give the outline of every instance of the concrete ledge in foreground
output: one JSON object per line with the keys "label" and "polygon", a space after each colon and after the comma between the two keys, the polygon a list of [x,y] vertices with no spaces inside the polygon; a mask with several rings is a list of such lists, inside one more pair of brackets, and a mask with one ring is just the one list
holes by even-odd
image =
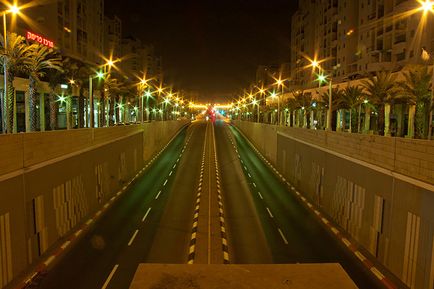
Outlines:
{"label": "concrete ledge in foreground", "polygon": [[252,289],[260,288],[287,289],[356,289],[357,287],[339,264],[290,264],[268,265],[188,265],[140,264],[129,289],[167,289],[171,288],[182,289]]}

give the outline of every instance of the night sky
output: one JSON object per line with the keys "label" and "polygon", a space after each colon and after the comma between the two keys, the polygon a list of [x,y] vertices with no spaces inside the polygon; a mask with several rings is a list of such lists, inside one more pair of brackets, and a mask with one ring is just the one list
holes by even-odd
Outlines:
{"label": "night sky", "polygon": [[154,45],[156,54],[163,56],[163,67],[166,84],[173,84],[175,88],[198,92],[203,99],[213,99],[217,101],[222,97],[229,97],[233,93],[245,87],[255,79],[256,67],[261,64],[277,64],[289,61],[290,45],[290,32],[291,16],[297,5],[297,0],[141,0],[130,0],[126,1],[112,0],[105,0],[105,14],[111,15],[115,14],[121,18],[123,27],[123,36],[133,35],[139,38],[145,43]]}

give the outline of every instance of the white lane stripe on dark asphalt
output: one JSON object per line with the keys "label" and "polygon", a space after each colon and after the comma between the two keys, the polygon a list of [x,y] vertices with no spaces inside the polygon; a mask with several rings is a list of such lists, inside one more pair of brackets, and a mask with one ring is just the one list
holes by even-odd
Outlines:
{"label": "white lane stripe on dark asphalt", "polygon": [[267,206],[266,209],[268,213],[271,218],[274,218],[269,208]]}
{"label": "white lane stripe on dark asphalt", "polygon": [[136,230],[132,236],[128,244],[128,246],[132,246],[131,245],[136,237],[139,231],[140,230]]}
{"label": "white lane stripe on dark asphalt", "polygon": [[258,194],[261,199],[263,199],[263,198],[262,194],[258,191]]}
{"label": "white lane stripe on dark asphalt", "polygon": [[102,289],[106,289],[109,283],[113,277],[113,276],[117,270],[119,266],[120,265],[116,264],[110,273],[105,282],[101,288]]}
{"label": "white lane stripe on dark asphalt", "polygon": [[168,180],[169,179],[166,179],[163,185],[164,186],[167,184]]}
{"label": "white lane stripe on dark asphalt", "polygon": [[155,199],[158,199],[161,193],[161,189],[156,196]]}
{"label": "white lane stripe on dark asphalt", "polygon": [[143,218],[142,217],[142,222],[144,222],[148,215],[151,210],[151,207],[149,208],[148,209]]}
{"label": "white lane stripe on dark asphalt", "polygon": [[288,242],[286,238],[280,228],[278,228],[278,230],[284,242],[284,243],[288,245]]}

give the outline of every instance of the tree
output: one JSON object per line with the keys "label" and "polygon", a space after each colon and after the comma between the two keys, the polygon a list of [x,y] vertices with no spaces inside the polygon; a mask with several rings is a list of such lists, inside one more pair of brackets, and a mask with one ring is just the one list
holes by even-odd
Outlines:
{"label": "tree", "polygon": [[[329,93],[329,89],[327,89],[324,93],[320,94],[320,98],[317,103],[320,109],[324,112],[325,112],[324,118],[326,121],[327,115],[327,111],[329,108],[329,97],[330,99]],[[332,102],[332,112],[331,110],[332,116],[334,111],[337,111],[339,103],[342,98],[343,91],[337,87],[333,88],[332,87],[332,92],[331,96]],[[334,125],[330,124],[328,124],[332,127]]]}
{"label": "tree", "polygon": [[[431,83],[431,78],[432,72],[430,72],[426,66],[416,66],[405,72],[403,74],[405,80],[397,83],[401,89],[400,92],[400,96],[406,100],[410,106],[416,106],[414,125],[415,137],[418,138],[426,138],[427,136],[429,126],[428,121],[428,116],[430,111]],[[411,113],[409,117],[412,117]]]}
{"label": "tree", "polygon": [[57,129],[57,125],[58,103],[57,98],[56,89],[61,82],[62,82],[64,78],[62,72],[57,70],[56,70],[51,73],[48,74],[48,85],[50,89],[49,96],[49,109],[50,107],[49,126],[52,131],[53,130]]}
{"label": "tree", "polygon": [[349,86],[344,89],[340,102],[340,106],[341,108],[348,109],[350,114],[349,121],[350,119],[349,128],[349,132],[352,132],[352,124],[353,111],[355,111],[356,107],[359,107],[358,119],[357,120],[358,126],[359,128],[360,120],[360,106],[363,102],[363,93],[362,89],[358,86]]}
{"label": "tree", "polygon": [[396,85],[395,87],[396,76],[389,71],[378,71],[375,76],[371,75],[368,79],[362,81],[362,86],[364,89],[366,95],[369,99],[370,103],[374,105],[378,112],[378,133],[382,135],[387,135],[389,132],[389,126],[390,104],[392,100],[396,97],[398,91]]}
{"label": "tree", "polygon": [[14,122],[14,89],[13,82],[16,74],[24,71],[24,63],[27,58],[30,57],[30,46],[25,45],[25,38],[21,36],[14,33],[7,33],[6,50],[5,47],[5,43],[3,37],[0,37],[1,49],[1,63],[3,67],[6,65],[7,71],[7,93],[5,102],[6,132],[11,133],[13,132]]}
{"label": "tree", "polygon": [[120,91],[120,84],[117,79],[109,75],[108,75],[104,81],[104,90],[110,103],[109,104],[109,126],[110,126],[114,125],[115,105],[115,100],[118,95]]}
{"label": "tree", "polygon": [[60,56],[52,49],[40,44],[33,44],[29,46],[30,57],[25,58],[24,62],[25,66],[25,69],[29,76],[29,86],[28,90],[29,106],[30,131],[35,131],[37,122],[36,110],[37,100],[37,85],[40,81],[41,78],[45,76],[48,70],[53,70],[62,71],[62,61]]}
{"label": "tree", "polygon": [[300,108],[302,114],[303,120],[302,125],[303,127],[307,127],[307,111],[310,111],[311,108],[312,96],[310,93],[306,93],[302,90],[298,90],[293,92],[295,102],[294,107],[300,111]]}

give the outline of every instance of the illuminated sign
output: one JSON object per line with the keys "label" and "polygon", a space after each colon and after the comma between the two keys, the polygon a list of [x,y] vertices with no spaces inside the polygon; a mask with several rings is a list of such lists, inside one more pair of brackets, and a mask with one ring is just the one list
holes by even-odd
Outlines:
{"label": "illuminated sign", "polygon": [[37,42],[48,47],[53,48],[54,46],[54,42],[43,37],[39,35],[29,31],[28,30],[26,36],[27,40],[37,41],[35,42]]}

